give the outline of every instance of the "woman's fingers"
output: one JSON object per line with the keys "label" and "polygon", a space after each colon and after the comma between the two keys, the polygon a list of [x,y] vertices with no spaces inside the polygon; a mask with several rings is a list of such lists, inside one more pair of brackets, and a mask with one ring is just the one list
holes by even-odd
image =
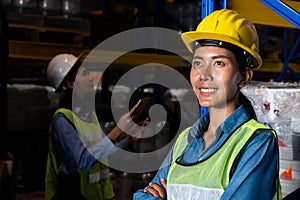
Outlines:
{"label": "woman's fingers", "polygon": [[151,182],[148,187],[147,186],[144,190],[144,192],[152,195],[156,197],[158,197],[162,199],[166,199],[166,194],[165,189],[160,186],[157,184]]}
{"label": "woman's fingers", "polygon": [[133,114],[135,112],[141,101],[140,99],[131,109],[129,112],[131,114]]}
{"label": "woman's fingers", "polygon": [[167,183],[165,179],[163,178],[159,179],[161,180],[161,183],[166,191],[167,188]]}

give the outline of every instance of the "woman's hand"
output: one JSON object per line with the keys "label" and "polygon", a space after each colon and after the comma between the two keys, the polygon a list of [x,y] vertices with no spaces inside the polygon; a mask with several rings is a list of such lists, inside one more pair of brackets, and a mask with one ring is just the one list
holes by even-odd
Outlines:
{"label": "woman's hand", "polygon": [[126,143],[129,145],[133,143],[135,141],[141,139],[139,138],[143,138],[144,133],[145,129],[145,127],[148,123],[149,125],[149,120],[148,118],[138,124],[134,124],[128,131],[130,131],[126,134],[130,134],[126,137]]}
{"label": "woman's hand", "polygon": [[129,130],[131,126],[133,126],[134,123],[132,121],[130,116],[130,112],[129,112],[122,115],[117,124],[109,133],[108,136],[113,142],[122,134],[124,130]]}
{"label": "woman's hand", "polygon": [[136,125],[134,121],[132,120],[136,117],[135,114],[138,109],[139,109],[140,101],[135,105],[133,107],[130,111],[121,116],[121,117],[118,122],[117,125],[120,129],[126,132],[127,131],[131,129],[132,129],[133,126]]}
{"label": "woman's hand", "polygon": [[151,182],[150,181],[149,186],[147,186],[144,190],[145,193],[153,195],[155,197],[156,197],[160,198],[164,200],[167,199],[166,189],[167,185],[167,183],[165,179],[161,178],[161,183],[163,187],[162,187],[159,185]]}
{"label": "woman's hand", "polygon": [[136,111],[137,110],[140,103],[137,103],[130,111],[122,115],[117,124],[108,135],[111,140],[114,141],[124,132],[125,132],[131,136],[128,136],[127,138],[127,142],[130,143],[134,140],[140,139],[143,134],[144,130],[144,126],[145,126],[149,123],[149,119],[148,118],[143,121],[140,121],[139,124],[136,124],[133,120],[135,116],[133,115]]}

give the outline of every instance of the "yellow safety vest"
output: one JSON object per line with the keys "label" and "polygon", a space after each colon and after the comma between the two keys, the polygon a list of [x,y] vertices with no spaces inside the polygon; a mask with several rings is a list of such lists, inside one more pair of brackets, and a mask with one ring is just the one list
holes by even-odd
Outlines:
{"label": "yellow safety vest", "polygon": [[[115,196],[111,182],[109,174],[109,168],[101,163],[98,162],[93,165],[91,169],[87,171],[78,169],[80,176],[80,191],[83,197],[89,200],[98,200],[111,199]],[[70,110],[61,108],[57,110],[54,115],[55,116],[59,113],[63,113],[76,128],[82,140],[84,140],[84,144],[88,147],[98,142],[101,138],[101,133],[99,135],[100,125],[94,112],[92,118],[93,118],[92,122],[86,122],[82,120],[75,114]],[[45,195],[47,200],[50,199],[56,199],[56,195],[58,190],[58,172],[54,150],[50,136],[49,143],[49,148],[47,164],[45,184],[46,188]]]}
{"label": "yellow safety vest", "polygon": [[[250,120],[237,129],[219,149],[213,155],[206,159],[190,165],[185,165],[177,163],[176,160],[182,153],[188,144],[189,128],[184,131],[178,138],[174,146],[172,157],[172,164],[171,164],[167,179],[167,192],[168,200],[179,199],[194,199],[209,200],[220,199],[221,196],[229,183],[232,170],[236,160],[242,151],[255,135],[255,131],[259,129],[271,129],[254,120]],[[281,189],[279,179],[279,174],[278,173],[277,182],[277,193],[274,198],[276,200],[278,195],[281,200]],[[276,132],[272,131],[276,138]]]}

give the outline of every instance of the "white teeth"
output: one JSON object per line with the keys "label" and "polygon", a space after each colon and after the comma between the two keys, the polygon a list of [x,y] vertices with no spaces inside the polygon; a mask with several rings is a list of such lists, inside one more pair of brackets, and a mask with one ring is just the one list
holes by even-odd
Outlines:
{"label": "white teeth", "polygon": [[211,93],[216,91],[216,89],[208,88],[201,88],[201,90],[200,88],[201,92]]}

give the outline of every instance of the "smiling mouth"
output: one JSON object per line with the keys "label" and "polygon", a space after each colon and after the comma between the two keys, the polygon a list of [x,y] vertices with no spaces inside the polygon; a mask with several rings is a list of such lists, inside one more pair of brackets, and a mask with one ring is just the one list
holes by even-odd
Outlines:
{"label": "smiling mouth", "polygon": [[204,93],[212,93],[218,90],[214,88],[200,88],[200,91]]}

